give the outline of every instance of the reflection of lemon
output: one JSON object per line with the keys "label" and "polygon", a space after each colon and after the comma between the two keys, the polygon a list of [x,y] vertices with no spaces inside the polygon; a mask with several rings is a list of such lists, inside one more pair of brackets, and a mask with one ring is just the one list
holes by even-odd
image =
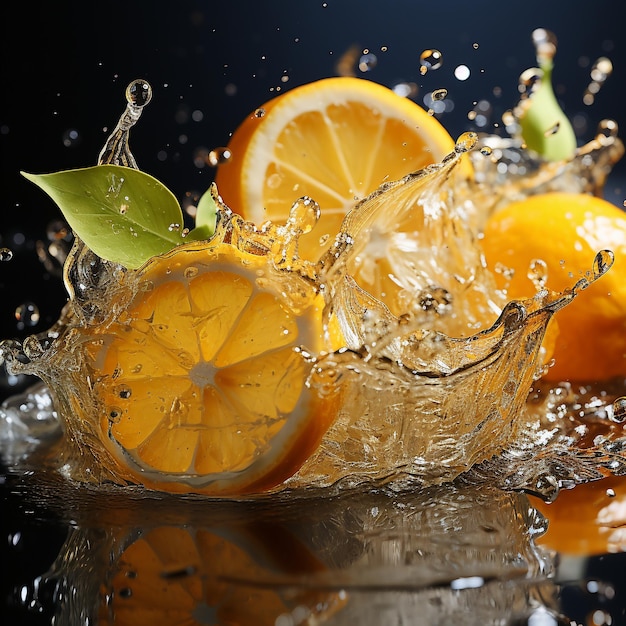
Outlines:
{"label": "reflection of lemon", "polygon": [[516,272],[510,280],[501,273],[496,276],[500,287],[506,287],[509,298],[518,299],[532,296],[535,290],[528,274],[531,263],[541,259],[547,266],[547,288],[557,292],[567,289],[583,276],[589,277],[596,253],[603,249],[614,250],[615,263],[608,273],[576,297],[574,301],[555,315],[559,330],[553,354],[554,366],[548,370],[545,378],[552,380],[594,381],[626,374],[626,216],[621,210],[604,200],[584,194],[551,193],[535,196],[512,204],[497,212],[489,219],[485,229],[483,245],[488,265],[493,269],[500,264]]}
{"label": "reflection of lemon", "polygon": [[294,311],[274,287],[266,258],[242,252],[228,244],[195,243],[150,261],[140,274],[140,288],[118,321],[92,329],[90,349],[93,389],[103,409],[100,425],[103,441],[123,468],[127,466],[136,481],[161,489],[175,491],[195,490],[210,494],[238,494],[269,489],[291,476],[314,450],[335,414],[332,397],[320,397],[306,385],[311,368],[299,348],[318,349],[320,340],[318,300],[313,294],[303,310]]}
{"label": "reflection of lemon", "polygon": [[315,591],[310,589],[281,594],[280,587],[271,585],[271,578],[298,579],[325,569],[325,565],[285,528],[279,526],[266,528],[253,522],[247,526],[212,529],[195,529],[167,526],[152,529],[128,546],[119,558],[107,593],[109,598],[101,604],[99,623],[113,623],[117,625],[150,626],[211,624],[228,626],[237,624],[274,625],[281,614],[289,616],[294,608],[309,618],[319,619],[339,609],[343,602],[336,593]]}
{"label": "reflection of lemon", "polygon": [[270,101],[248,117],[235,132],[228,146],[232,156],[229,162],[219,167],[216,178],[219,192],[230,207],[258,225],[267,220],[284,223],[296,198],[308,195],[319,203],[322,214],[317,226],[300,240],[300,253],[305,259],[316,260],[338,232],[345,213],[358,198],[363,198],[385,181],[394,180],[439,160],[454,149],[454,142],[439,122],[416,104],[371,81],[347,77],[325,79],[295,88]]}
{"label": "reflection of lemon", "polygon": [[532,503],[549,521],[547,533],[539,539],[538,543],[550,549],[566,554],[590,556],[626,550],[626,533],[624,513],[626,502],[625,492],[626,482],[625,477],[609,477],[602,480],[578,486],[571,490],[562,490],[554,503],[548,504],[532,497]]}

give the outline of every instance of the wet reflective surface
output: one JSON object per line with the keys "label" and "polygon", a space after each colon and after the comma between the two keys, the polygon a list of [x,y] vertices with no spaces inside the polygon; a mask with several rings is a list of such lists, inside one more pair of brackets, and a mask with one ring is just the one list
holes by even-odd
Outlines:
{"label": "wet reflective surface", "polygon": [[[100,491],[70,484],[56,474],[30,473],[7,476],[2,486],[3,510],[10,506],[17,515],[3,526],[3,561],[12,573],[1,594],[10,623],[57,624],[384,624],[621,624],[626,617],[625,584],[619,553],[587,557],[572,553],[559,556],[542,542],[547,522],[526,495],[458,484],[409,492],[346,493],[330,498],[304,492],[245,502],[221,502],[190,498],[170,498],[135,490],[108,489]],[[606,612],[605,622],[593,621],[598,610]]]}

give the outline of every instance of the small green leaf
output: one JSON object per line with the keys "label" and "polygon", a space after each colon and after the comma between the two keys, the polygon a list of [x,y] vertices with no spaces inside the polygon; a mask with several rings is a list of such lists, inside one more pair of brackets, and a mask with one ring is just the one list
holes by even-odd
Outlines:
{"label": "small green leaf", "polygon": [[569,159],[574,155],[577,145],[574,130],[569,120],[559,105],[553,90],[552,81],[552,61],[546,61],[540,64],[543,75],[537,91],[531,95],[529,99],[523,103],[523,112],[520,118],[520,126],[523,139],[528,148],[535,151],[548,161],[557,161]]}
{"label": "small green leaf", "polygon": [[215,230],[217,211],[217,205],[213,197],[218,191],[214,182],[211,186],[200,198],[197,209],[196,218],[196,227],[205,227],[209,229],[211,236]]}
{"label": "small green leaf", "polygon": [[168,251],[183,242],[182,235],[183,215],[175,196],[161,183],[153,177],[136,169],[113,165],[100,165],[92,167],[49,174],[35,175],[22,172],[25,177],[40,187],[56,202],[70,226],[80,239],[98,256],[132,269],[138,268],[151,257]]}

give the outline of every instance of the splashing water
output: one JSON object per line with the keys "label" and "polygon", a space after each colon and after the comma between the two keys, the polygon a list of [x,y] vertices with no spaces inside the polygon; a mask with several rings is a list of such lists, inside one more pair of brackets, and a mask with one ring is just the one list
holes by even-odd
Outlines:
{"label": "splashing water", "polygon": [[[285,225],[268,224],[260,228],[230,211],[217,196],[217,229],[207,246],[222,242],[271,259],[267,280],[275,280],[292,306],[305,305],[318,293],[325,295],[325,332],[337,324],[346,344],[341,350],[311,355],[310,385],[319,395],[340,388],[343,405],[315,453],[283,487],[350,487],[368,480],[402,485],[407,480],[431,484],[449,481],[463,474],[468,480],[533,491],[550,498],[560,487],[626,470],[621,451],[626,445],[619,423],[624,404],[610,405],[620,390],[605,389],[602,396],[544,388],[536,382],[541,342],[550,317],[609,269],[613,259],[607,250],[599,253],[590,276],[560,295],[542,289],[546,277],[539,264],[532,270],[539,292],[528,301],[506,302],[483,263],[476,236],[488,213],[504,202],[549,189],[599,190],[611,166],[623,150],[614,125],[606,124],[594,141],[580,149],[571,161],[555,165],[532,160],[519,145],[464,132],[452,153],[441,162],[394,182],[386,183],[351,209],[329,251],[315,264],[298,258],[298,238],[311,230],[319,217],[319,205],[311,198],[296,200]],[[91,329],[115,319],[142,285],[139,274],[103,260],[76,240],[65,265],[65,282],[70,298],[58,323],[48,331],[19,343],[3,341],[0,354],[12,374],[34,374],[49,386],[65,432],[56,457],[69,477],[89,481],[124,481],[102,444],[98,417],[101,407],[94,406],[91,373],[81,350]],[[127,91],[128,106],[100,155],[99,162],[137,166],[128,144],[129,132],[153,94],[145,81],[133,81]],[[393,253],[396,290],[379,299],[372,296],[368,263],[379,263]],[[467,182],[459,173],[458,163],[469,154],[476,167],[476,181]],[[516,155],[517,170],[500,168],[509,153]],[[15,412],[4,406],[0,423]]]}

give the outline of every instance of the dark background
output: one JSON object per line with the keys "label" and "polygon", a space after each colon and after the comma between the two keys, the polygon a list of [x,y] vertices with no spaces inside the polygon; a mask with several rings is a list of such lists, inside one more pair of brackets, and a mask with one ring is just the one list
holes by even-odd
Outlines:
{"label": "dark background", "polygon": [[[3,9],[0,62],[2,83],[0,117],[0,244],[13,250],[13,260],[0,263],[0,337],[20,337],[45,330],[55,321],[66,298],[59,273],[47,270],[36,257],[37,240],[48,244],[47,225],[61,215],[47,197],[19,175],[20,170],[39,173],[93,165],[104,142],[125,107],[124,88],[135,77],[149,80],[155,95],[132,135],[132,148],[140,167],[166,184],[182,202],[188,192],[203,192],[212,180],[213,171],[194,162],[199,153],[223,144],[245,115],[276,94],[276,88],[285,89],[337,73],[336,62],[352,45],[374,52],[379,62],[371,72],[358,74],[389,86],[401,81],[418,83],[417,102],[433,89],[445,87],[455,109],[438,117],[454,137],[472,127],[467,114],[483,99],[492,106],[489,124],[480,130],[496,131],[502,113],[516,104],[519,73],[535,64],[530,32],[540,26],[554,31],[560,39],[554,80],[567,114],[576,119],[580,143],[591,138],[600,119],[612,117],[626,130],[626,3],[621,0],[529,0],[507,3],[494,0],[442,0],[426,2],[411,0],[249,0],[104,1],[96,3],[68,0],[64,2],[17,2]],[[31,581],[49,566],[65,535],[65,526],[27,516],[14,493],[3,487],[0,540],[5,543],[20,532],[19,549],[0,554],[1,571],[10,575],[9,590]],[[609,56],[615,69],[591,107],[582,102],[592,63],[600,56]],[[626,196],[626,166],[621,162],[608,182],[607,196],[620,206]],[[425,48],[437,48],[444,54],[442,67],[421,77],[419,55]],[[14,312],[23,303],[34,303],[41,314],[38,324],[21,327]],[[463,83],[454,78],[454,68],[461,64],[469,66],[472,76]],[[46,614],[31,614],[34,623],[48,623]],[[4,396],[15,390],[3,379],[0,392]]]}

